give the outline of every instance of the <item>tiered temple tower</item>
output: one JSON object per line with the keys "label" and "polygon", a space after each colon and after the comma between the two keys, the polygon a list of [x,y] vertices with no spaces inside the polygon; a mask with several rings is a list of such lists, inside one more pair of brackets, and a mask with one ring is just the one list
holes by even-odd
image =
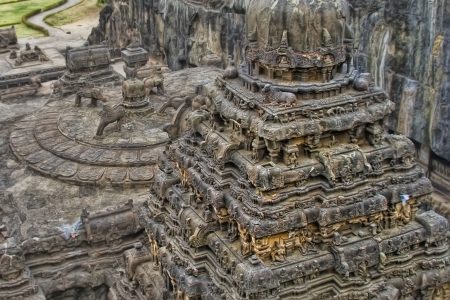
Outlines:
{"label": "tiered temple tower", "polygon": [[448,299],[450,295],[450,267],[447,241],[448,221],[429,208],[431,185],[421,169],[416,166],[414,144],[405,137],[386,133],[382,123],[395,107],[382,89],[374,86],[368,74],[359,74],[352,66],[352,36],[345,19],[345,1],[264,1],[250,1],[247,16],[248,43],[244,50],[245,61],[237,69],[231,65],[213,87],[204,87],[200,95],[180,107],[176,125],[182,136],[170,145],[159,161],[152,190],[156,197],[150,201],[144,216],[154,260],[164,278],[169,298],[184,299],[358,299]]}

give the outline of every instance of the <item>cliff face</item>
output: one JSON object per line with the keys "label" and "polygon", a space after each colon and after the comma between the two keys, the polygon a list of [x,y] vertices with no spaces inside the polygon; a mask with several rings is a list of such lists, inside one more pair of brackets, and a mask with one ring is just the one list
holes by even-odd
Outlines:
{"label": "cliff face", "polygon": [[450,85],[449,76],[450,50],[449,46],[450,36],[450,0],[380,0],[376,1],[360,0],[348,0],[352,7],[350,20],[355,36],[356,55],[355,62],[358,67],[371,72],[377,85],[384,87],[396,104],[396,112],[390,116],[389,124],[393,130],[403,133],[421,143],[430,146],[434,153],[450,162],[450,146],[447,140],[450,135],[450,120],[449,99]]}
{"label": "cliff face", "polygon": [[[424,145],[428,145],[434,153],[450,162],[450,146],[447,140],[450,135],[450,111],[449,107],[450,87],[449,75],[450,55],[450,0],[348,0],[349,8],[345,12],[355,36],[355,66],[363,71],[372,72],[376,84],[385,88],[396,105],[396,110],[389,120],[389,126],[395,131],[403,133]],[[160,55],[173,70],[189,66],[198,66],[204,64],[208,57],[215,56],[226,62],[229,54],[239,61],[241,54],[239,50],[242,44],[246,42],[245,31],[245,14],[251,0],[213,0],[209,1],[195,0],[110,0],[109,4],[102,10],[99,26],[93,30],[89,39],[92,44],[104,41],[113,47],[126,47],[137,31],[144,46],[156,55]]]}
{"label": "cliff face", "polygon": [[157,0],[133,0],[127,1],[111,0],[101,13],[99,26],[93,30],[88,40],[92,43],[98,43],[104,41],[110,46],[122,48],[128,45],[137,31],[143,45],[152,53],[161,57],[173,69],[180,69],[184,67],[202,65],[205,55],[217,55],[225,62],[228,54],[239,57],[239,51],[245,31],[245,20],[244,1],[228,1],[224,3],[220,1],[211,1],[207,8],[199,1]]}

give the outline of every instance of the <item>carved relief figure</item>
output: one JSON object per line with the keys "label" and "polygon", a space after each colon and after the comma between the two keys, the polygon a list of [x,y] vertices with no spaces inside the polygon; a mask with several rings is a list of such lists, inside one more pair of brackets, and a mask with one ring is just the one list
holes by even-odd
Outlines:
{"label": "carved relief figure", "polygon": [[266,95],[266,101],[272,105],[282,105],[285,107],[289,107],[293,106],[296,102],[297,98],[295,94],[288,92],[283,92],[278,90],[269,84],[266,84],[262,90],[262,93]]}
{"label": "carved relief figure", "polygon": [[270,255],[273,262],[284,262],[286,258],[286,249],[284,243],[277,241],[276,240],[272,248]]}

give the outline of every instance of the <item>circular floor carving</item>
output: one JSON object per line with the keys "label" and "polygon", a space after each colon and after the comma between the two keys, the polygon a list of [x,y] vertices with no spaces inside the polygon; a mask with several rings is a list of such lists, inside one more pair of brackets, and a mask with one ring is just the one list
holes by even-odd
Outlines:
{"label": "circular floor carving", "polygon": [[19,122],[10,137],[10,145],[15,155],[27,163],[29,167],[43,174],[62,180],[79,184],[116,185],[137,185],[148,184],[153,177],[153,169],[158,157],[169,140],[168,135],[160,128],[171,118],[167,115],[164,117],[154,114],[151,109],[147,114],[135,113],[129,109],[119,131],[116,125],[112,124],[107,127],[104,134],[104,138],[98,139],[94,138],[99,118],[98,113],[103,107],[74,107],[73,102],[61,101],[52,103],[43,109]]}

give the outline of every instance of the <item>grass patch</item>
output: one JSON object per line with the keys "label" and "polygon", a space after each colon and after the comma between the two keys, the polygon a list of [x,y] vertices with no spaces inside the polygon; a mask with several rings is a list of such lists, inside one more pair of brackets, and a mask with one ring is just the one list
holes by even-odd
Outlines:
{"label": "grass patch", "polygon": [[[18,37],[32,37],[30,36],[37,37],[44,36],[42,32],[32,29],[26,26],[26,25],[22,23],[14,25],[17,32],[16,33]],[[0,26],[0,29],[9,28],[11,27],[9,26]]]}
{"label": "grass patch", "polygon": [[15,25],[16,31],[18,37],[32,37],[30,36],[36,37],[40,37],[45,35],[41,32],[31,28],[22,23],[20,24]]}
{"label": "grass patch", "polygon": [[48,36],[48,32],[39,26],[27,22],[28,17],[35,14],[41,10],[48,10],[61,5],[68,0],[0,0],[0,14],[3,18],[0,18],[0,28],[8,27],[13,24],[16,26],[16,32],[18,37],[43,36],[46,31]]}
{"label": "grass patch", "polygon": [[14,3],[16,2],[27,1],[29,0],[0,0],[0,5],[5,4]]}
{"label": "grass patch", "polygon": [[23,16],[37,9],[40,9],[58,2],[58,0],[29,0],[27,1],[23,1],[5,4],[0,4],[0,16],[2,16],[0,19],[0,26],[4,26],[8,24],[17,24],[21,23],[22,16]]}
{"label": "grass patch", "polygon": [[68,9],[46,17],[44,21],[48,24],[52,26],[57,27],[64,25],[70,24],[84,19],[91,16],[93,17],[98,15],[101,8],[97,2],[97,0],[83,0],[82,2]]}

